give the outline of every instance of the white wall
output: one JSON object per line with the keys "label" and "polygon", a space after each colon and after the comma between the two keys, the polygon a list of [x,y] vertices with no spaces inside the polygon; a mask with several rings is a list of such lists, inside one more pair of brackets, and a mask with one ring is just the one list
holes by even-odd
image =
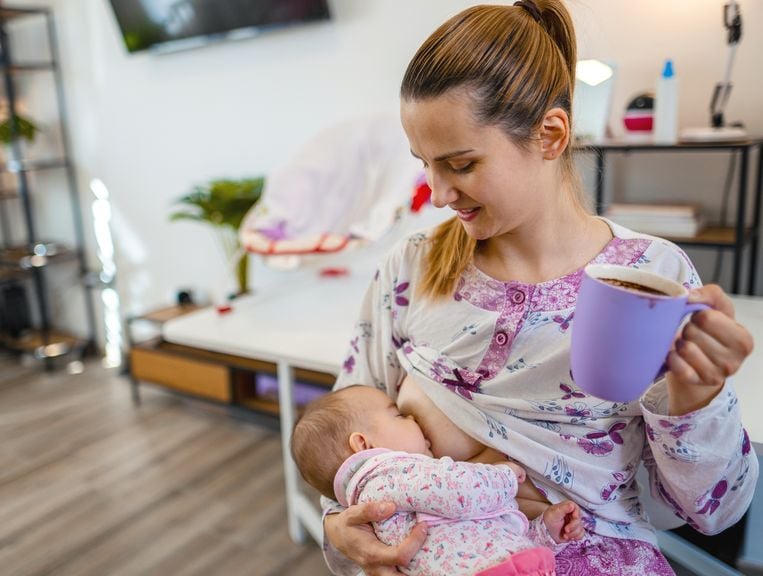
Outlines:
{"label": "white wall", "polygon": [[[201,225],[167,222],[172,200],[210,178],[264,174],[287,159],[314,131],[344,117],[396,106],[397,92],[404,68],[419,43],[444,19],[474,2],[459,0],[331,0],[332,21],[273,32],[251,39],[166,55],[126,54],[107,0],[47,0],[56,11],[82,198],[89,201],[88,180],[102,178],[112,194],[115,232],[119,253],[119,291],[129,312],[167,303],[178,286],[209,290],[214,278],[224,274],[224,264],[213,235]],[[712,87],[722,76],[728,48],[721,22],[722,0],[572,0],[570,4],[577,23],[581,56],[616,61],[618,72],[612,119],[614,129],[621,133],[621,112],[634,94],[652,88],[664,58],[673,57],[681,83],[681,125],[705,125]],[[624,197],[691,196],[716,207],[726,162],[718,156],[699,163],[683,157],[669,160],[633,158],[613,165],[618,174],[613,180]],[[740,0],[745,28],[733,75],[735,85],[727,118],[743,120],[752,134],[763,134],[761,55],[763,51],[763,1]],[[705,276],[712,262],[698,255]]]}

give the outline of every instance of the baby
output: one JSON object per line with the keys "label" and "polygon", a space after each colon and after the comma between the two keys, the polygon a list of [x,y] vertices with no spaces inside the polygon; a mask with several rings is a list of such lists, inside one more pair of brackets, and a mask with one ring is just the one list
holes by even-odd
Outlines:
{"label": "baby", "polygon": [[374,531],[381,541],[390,545],[398,545],[418,522],[425,521],[429,527],[427,540],[402,572],[411,575],[460,574],[553,575],[555,568],[553,551],[570,541],[580,539],[584,531],[578,506],[570,500],[549,506],[532,522],[519,510],[515,498],[519,484],[525,480],[525,471],[515,463],[505,460],[491,464],[456,462],[448,457],[434,458],[428,441],[413,417],[402,415],[394,402],[382,392],[372,387],[356,385],[330,393],[310,403],[295,427],[291,443],[292,454],[304,479],[323,494],[345,506],[372,501],[394,501],[397,512],[389,519],[373,524]]}

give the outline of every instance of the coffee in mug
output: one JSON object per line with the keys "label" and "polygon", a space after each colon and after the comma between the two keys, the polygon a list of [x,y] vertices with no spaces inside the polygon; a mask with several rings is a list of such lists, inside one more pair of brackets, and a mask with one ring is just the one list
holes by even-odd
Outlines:
{"label": "coffee in mug", "polygon": [[641,293],[652,294],[667,296],[665,292],[640,284],[611,278],[599,278],[600,281],[608,284]]}

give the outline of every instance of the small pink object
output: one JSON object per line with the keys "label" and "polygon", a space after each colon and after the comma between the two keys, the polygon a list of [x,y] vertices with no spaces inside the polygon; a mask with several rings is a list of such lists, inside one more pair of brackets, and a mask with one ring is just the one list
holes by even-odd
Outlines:
{"label": "small pink object", "polygon": [[556,574],[555,569],[555,561],[553,552],[548,547],[538,547],[520,551],[511,555],[508,559],[497,565],[478,572],[475,576],[553,576]]}
{"label": "small pink object", "polygon": [[221,315],[229,313],[232,311],[232,306],[229,304],[220,304],[222,305],[217,305],[216,308],[217,313]]}
{"label": "small pink object", "polygon": [[349,272],[348,268],[342,267],[327,267],[320,270],[319,274],[323,277],[335,277],[348,276]]}

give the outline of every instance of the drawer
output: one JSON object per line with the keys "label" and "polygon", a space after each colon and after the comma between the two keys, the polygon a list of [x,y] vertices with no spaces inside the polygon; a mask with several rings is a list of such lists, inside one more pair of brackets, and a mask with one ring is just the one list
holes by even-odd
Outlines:
{"label": "drawer", "polygon": [[231,389],[229,383],[229,369],[222,365],[166,352],[159,349],[135,347],[131,349],[130,363],[131,375],[137,379],[159,384],[186,393],[227,403],[231,402]]}

